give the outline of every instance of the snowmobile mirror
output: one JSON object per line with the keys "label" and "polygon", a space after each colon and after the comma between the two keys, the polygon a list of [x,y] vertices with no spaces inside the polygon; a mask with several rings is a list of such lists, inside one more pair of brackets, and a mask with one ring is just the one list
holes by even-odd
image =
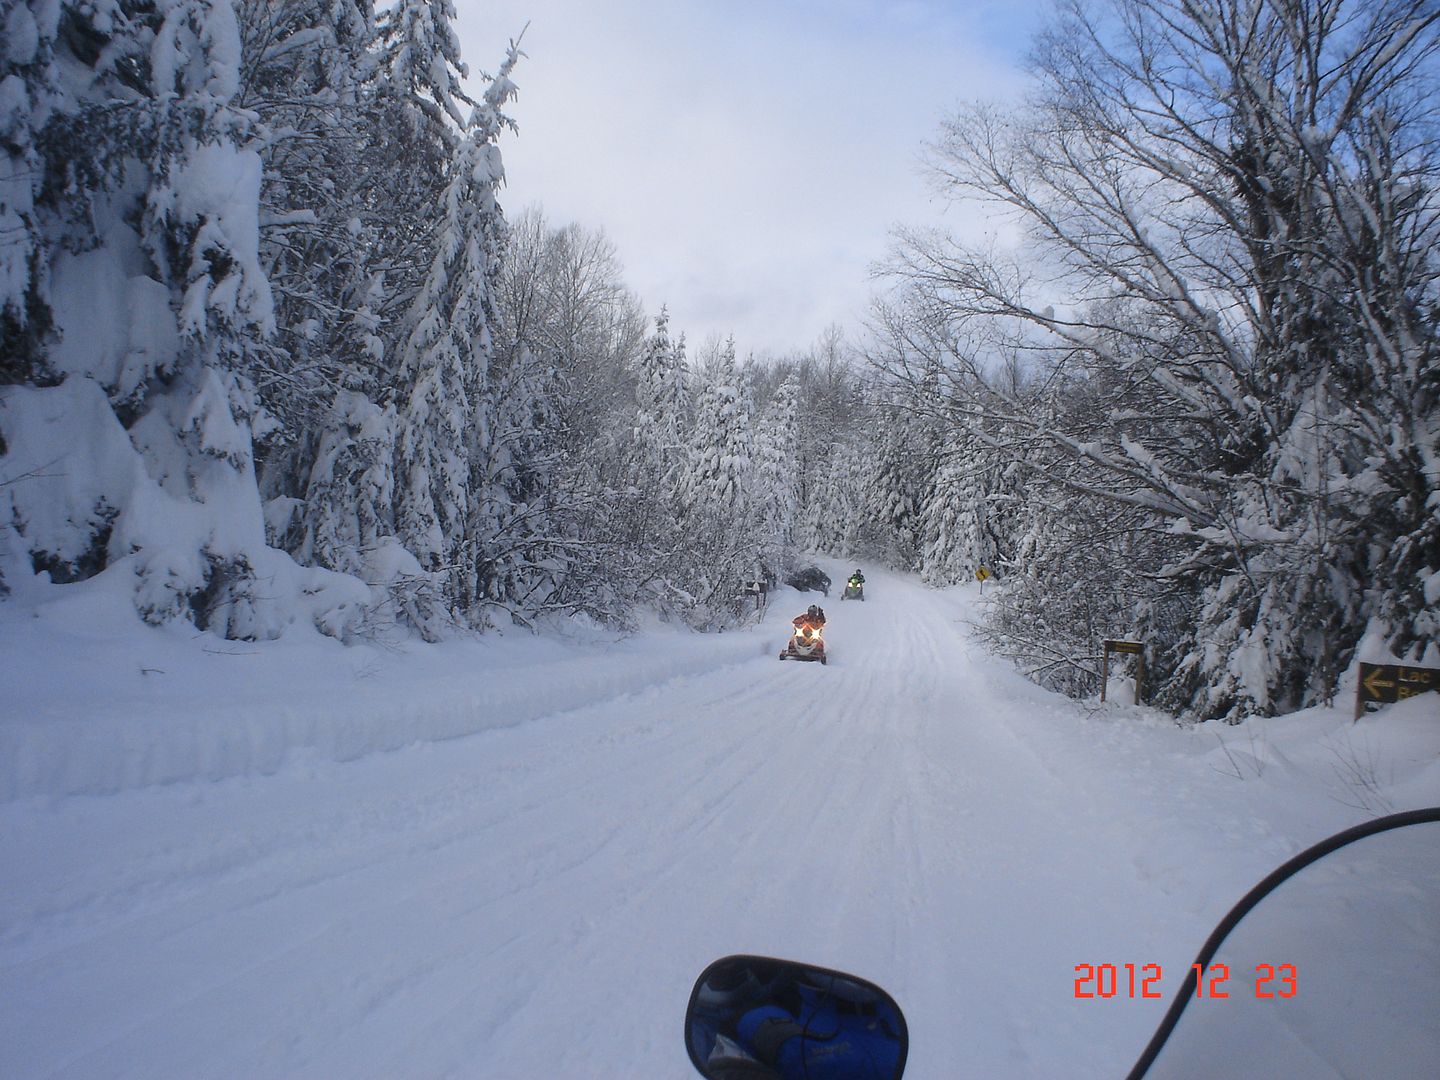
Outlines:
{"label": "snowmobile mirror", "polygon": [[784,960],[740,954],[715,961],[698,977],[691,995],[685,1023],[686,1045],[692,1062],[703,1077],[718,1080],[900,1080],[908,1050],[908,1032],[902,1012],[892,997],[877,985],[848,974]]}

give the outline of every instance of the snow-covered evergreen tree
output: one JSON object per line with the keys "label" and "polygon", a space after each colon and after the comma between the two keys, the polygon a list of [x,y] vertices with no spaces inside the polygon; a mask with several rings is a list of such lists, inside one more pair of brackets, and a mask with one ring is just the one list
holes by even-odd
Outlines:
{"label": "snow-covered evergreen tree", "polygon": [[805,437],[798,423],[799,391],[797,379],[793,375],[782,381],[761,415],[754,438],[753,514],[761,564],[769,571],[777,574],[788,567],[800,506],[799,441]]}
{"label": "snow-covered evergreen tree", "polygon": [[679,487],[688,465],[688,407],[683,339],[673,343],[670,337],[668,313],[663,308],[655,321],[655,331],[648,340],[637,373],[634,428],[633,433],[634,479],[661,518],[654,527],[661,529],[674,526],[674,513],[678,505]]}
{"label": "snow-covered evergreen tree", "polygon": [[476,104],[466,95],[461,82],[468,74],[453,25],[456,15],[453,0],[397,0],[379,16],[379,31],[381,44],[380,63],[389,81],[424,113],[436,130],[462,129],[468,125],[464,106]]}
{"label": "snow-covered evergreen tree", "polygon": [[[504,175],[494,141],[507,122],[501,109],[515,90],[508,77],[519,55],[513,46],[458,146],[443,199],[443,212],[431,269],[407,316],[408,333],[401,352],[395,507],[398,538],[428,572],[443,573],[451,584],[449,592],[460,609],[478,618],[480,603],[500,599],[486,564],[494,557],[489,547],[503,527],[506,498],[497,480],[509,463],[495,464],[492,460],[497,403],[491,382],[493,308],[491,294],[504,240],[504,224],[494,194]],[[428,622],[424,631],[433,634],[437,628]]]}
{"label": "snow-covered evergreen tree", "polygon": [[45,366],[41,341],[51,325],[48,301],[49,238],[41,225],[38,203],[45,176],[45,163],[36,144],[63,94],[54,48],[60,20],[72,5],[6,0],[0,7],[5,44],[0,51],[0,341],[0,382],[11,383],[43,377]]}
{"label": "snow-covered evergreen tree", "polygon": [[736,366],[734,342],[732,338],[714,353],[709,363],[698,373],[700,388],[695,407],[695,424],[691,436],[688,466],[680,489],[680,506],[687,520],[698,522],[726,518],[733,523],[747,512],[750,476],[752,468],[749,425],[741,383],[741,375]]}
{"label": "snow-covered evergreen tree", "polygon": [[675,412],[670,407],[670,388],[678,384],[684,373],[676,370],[674,348],[669,336],[669,315],[664,307],[655,318],[655,330],[647,341],[636,373],[634,421],[626,445],[625,481],[631,494],[627,500],[629,525],[624,531],[635,550],[646,547],[658,552],[674,547],[676,537],[676,492],[667,485],[671,463],[684,445]]}
{"label": "snow-covered evergreen tree", "polygon": [[961,439],[961,445],[945,458],[924,498],[920,524],[920,570],[925,580],[938,585],[950,585],[973,580],[976,570],[983,567],[995,575],[1010,559],[1014,494],[1006,489],[1007,464],[979,446]]}
{"label": "snow-covered evergreen tree", "polygon": [[875,410],[875,428],[870,437],[872,468],[866,477],[861,495],[863,502],[863,547],[896,567],[908,569],[918,566],[921,537],[921,512],[939,462],[940,450],[934,429],[893,398]]}
{"label": "snow-covered evergreen tree", "polygon": [[277,332],[255,359],[262,402],[281,424],[265,454],[265,487],[271,496],[301,487],[316,444],[296,437],[328,422],[337,391],[375,393],[385,345],[377,334],[383,290],[376,266],[387,257],[371,213],[372,189],[393,179],[369,142],[375,115],[373,14],[368,0],[304,0],[282,5],[255,0],[237,4],[246,59],[237,104],[259,118],[256,143],[263,165],[260,202],[261,260],[275,296]]}
{"label": "snow-covered evergreen tree", "polygon": [[863,435],[857,433],[832,442],[813,470],[811,484],[801,521],[802,544],[807,549],[844,558],[875,555],[863,547],[862,534],[865,530],[865,503],[863,495],[867,478],[873,470],[873,447],[868,445]]}
{"label": "snow-covered evergreen tree", "polygon": [[756,572],[759,552],[749,526],[753,472],[750,424],[732,339],[710,351],[700,369],[693,374],[698,384],[687,462],[678,484],[677,513],[687,567],[679,573],[702,626],[721,623],[735,604],[743,586]]}
{"label": "snow-covered evergreen tree", "polygon": [[20,381],[0,402],[6,453],[0,476],[14,471],[34,481],[4,487],[3,528],[14,530],[33,567],[61,582],[111,569],[134,578],[138,612],[154,623],[181,616],[230,637],[272,636],[305,608],[333,633],[350,624],[358,594],[335,576],[304,572],[267,545],[253,462],[252,435],[275,424],[261,405],[253,379],[275,324],[272,291],[260,258],[258,221],[262,167],[254,115],[237,107],[244,47],[233,4],[203,0],[165,0],[151,5],[83,4],[6,5],[5,26],[23,29],[28,14],[39,37],[22,48],[33,71],[53,54],[44,112],[31,111],[28,146],[45,184],[31,191],[22,247],[28,267],[27,343]]}

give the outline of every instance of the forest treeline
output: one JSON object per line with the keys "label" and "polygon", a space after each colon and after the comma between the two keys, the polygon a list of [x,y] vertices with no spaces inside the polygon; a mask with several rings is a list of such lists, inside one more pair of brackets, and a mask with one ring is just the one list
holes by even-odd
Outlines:
{"label": "forest treeline", "polygon": [[916,231],[902,235],[891,269],[896,286],[871,351],[922,429],[943,432],[956,451],[914,481],[937,496],[940,516],[962,515],[964,541],[922,553],[920,566],[943,581],[961,572],[944,558],[965,547],[1005,569],[1007,585],[988,622],[990,639],[1047,684],[1076,693],[1095,688],[1097,639],[1130,635],[1148,643],[1154,701],[1180,714],[1218,718],[1289,710],[1326,699],[1363,644],[1373,655],[1440,660],[1440,362],[1437,358],[1437,6],[1418,0],[1116,0],[1096,5],[1067,1],[1032,49],[1033,91],[1020,108],[965,107],[947,120],[929,155],[942,190],[981,200],[1025,237],[1016,249],[999,252]]}
{"label": "forest treeline", "polygon": [[233,638],[273,637],[299,619],[344,639],[401,626],[428,638],[578,615],[622,626],[647,609],[711,630],[744,617],[743,582],[787,573],[807,551],[892,564],[941,585],[997,575],[982,632],[1036,680],[1073,694],[1095,691],[1100,638],[1132,635],[1148,642],[1153,701],[1181,716],[1216,718],[1283,711],[1325,699],[1360,650],[1440,660],[1440,365],[1436,365],[1435,6],[1418,0],[1127,0],[1064,6],[1032,47],[1032,90],[1023,104],[967,106],[947,118],[927,155],[939,191],[987,207],[1008,240],[977,246],[934,231],[900,231],[862,332],[829,332],[802,355],[741,357],[734,341],[689,342],[663,309],[647,311],[625,284],[619,253],[599,229],[501,210],[502,156],[520,49],[497,50],[495,72],[467,82],[448,0],[296,0],[3,0],[0,82],[0,588],[20,594],[36,579],[113,582],[152,624],[180,618]]}

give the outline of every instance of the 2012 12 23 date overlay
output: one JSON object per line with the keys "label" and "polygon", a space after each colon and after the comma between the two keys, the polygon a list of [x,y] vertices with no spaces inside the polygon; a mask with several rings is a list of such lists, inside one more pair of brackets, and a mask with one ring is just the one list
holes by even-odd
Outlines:
{"label": "2012 12 23 date overlay", "polygon": [[[1195,997],[1203,999],[1222,999],[1252,995],[1258,999],[1288,999],[1298,996],[1298,968],[1292,964],[1257,964],[1252,973],[1237,972],[1233,974],[1229,966],[1223,963],[1215,963],[1203,968],[1201,964],[1192,964]],[[1079,999],[1158,999],[1163,996],[1158,988],[1163,978],[1162,966],[1157,964],[1081,964],[1074,965],[1074,998]]]}

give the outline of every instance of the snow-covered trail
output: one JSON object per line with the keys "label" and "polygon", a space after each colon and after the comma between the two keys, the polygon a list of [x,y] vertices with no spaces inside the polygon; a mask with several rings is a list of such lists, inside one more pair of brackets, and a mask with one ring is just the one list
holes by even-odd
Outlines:
{"label": "snow-covered trail", "polygon": [[680,1035],[689,984],[707,961],[728,952],[773,953],[851,970],[891,989],[911,1021],[911,1076],[1117,1076],[1132,1062],[1159,1016],[1162,1002],[1073,1000],[1076,963],[1165,963],[1175,983],[1211,924],[1246,886],[1312,836],[1274,837],[1241,806],[1218,805],[1213,770],[1197,771],[1192,736],[1169,727],[1096,719],[1022,681],[967,640],[956,593],[934,593],[901,576],[873,573],[866,603],[827,601],[829,666],[776,662],[789,610],[772,609],[750,659],[516,726],[345,763],[294,760],[277,775],[0,806],[0,859],[9,880],[0,903],[0,1073],[8,1077],[309,1076],[682,1077],[690,1073]]}

